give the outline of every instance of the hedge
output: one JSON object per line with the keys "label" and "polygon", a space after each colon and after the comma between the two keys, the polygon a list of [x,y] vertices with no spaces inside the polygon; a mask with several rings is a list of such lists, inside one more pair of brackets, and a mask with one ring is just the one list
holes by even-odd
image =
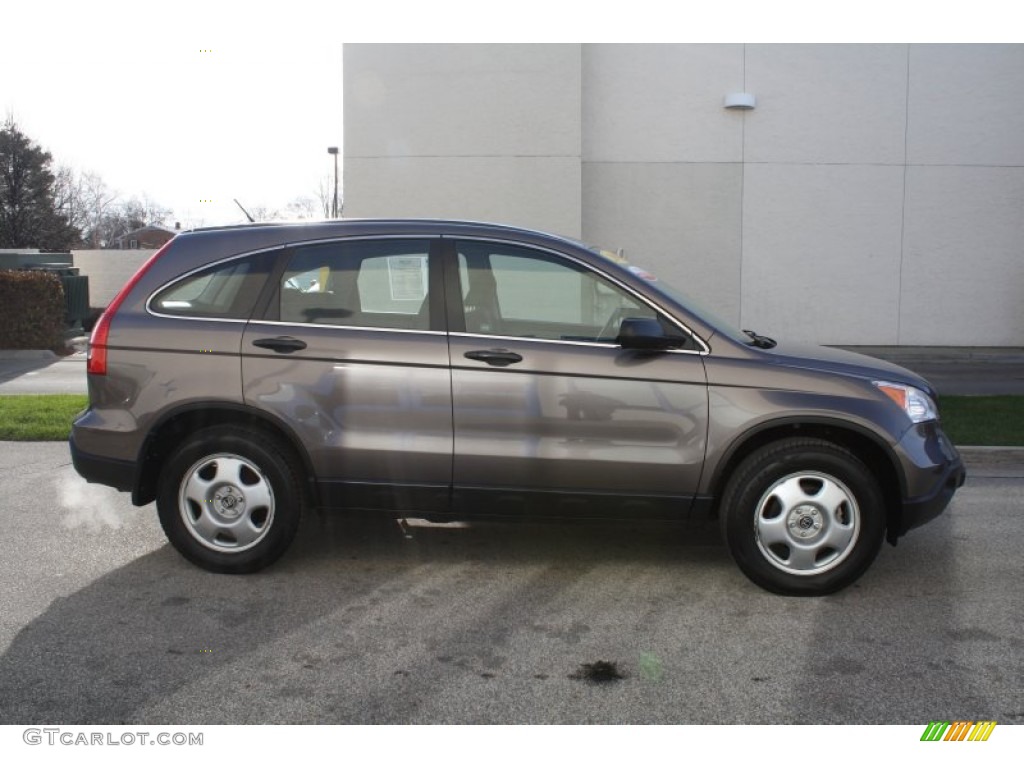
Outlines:
{"label": "hedge", "polygon": [[47,349],[58,351],[63,345],[65,306],[63,287],[59,277],[43,271],[0,271],[0,349]]}

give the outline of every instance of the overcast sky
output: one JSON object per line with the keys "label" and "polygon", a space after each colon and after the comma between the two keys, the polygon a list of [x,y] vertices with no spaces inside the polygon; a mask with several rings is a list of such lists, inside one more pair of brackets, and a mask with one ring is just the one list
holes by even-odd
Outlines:
{"label": "overcast sky", "polygon": [[[283,209],[294,198],[314,196],[322,179],[330,182],[334,168],[326,147],[343,144],[342,41],[558,41],[671,40],[728,42],[838,40],[889,42],[992,39],[977,32],[978,22],[993,26],[988,2],[912,4],[929,10],[927,20],[911,9],[900,14],[892,2],[825,3],[800,0],[716,0],[713,9],[701,9],[705,3],[632,0],[628,5],[556,0],[399,2],[382,0],[312,2],[308,0],[229,2],[185,0],[156,4],[114,1],[5,0],[0,13],[0,109],[59,163],[96,173],[123,196],[144,195],[172,209],[184,226],[242,221],[233,197],[249,208]],[[1008,24],[995,35],[1010,34]]]}
{"label": "overcast sky", "polygon": [[321,178],[333,177],[333,164],[326,147],[342,143],[342,51],[340,41],[264,43],[242,37],[163,35],[158,21],[151,21],[153,41],[137,42],[122,39],[134,35],[145,37],[146,24],[108,27],[109,43],[99,43],[92,33],[37,50],[0,45],[0,108],[13,117],[21,130],[53,155],[55,163],[98,173],[111,187],[127,196],[143,194],[172,209],[183,224],[218,224],[242,219],[233,197],[247,207],[281,208],[299,196],[314,196]]}

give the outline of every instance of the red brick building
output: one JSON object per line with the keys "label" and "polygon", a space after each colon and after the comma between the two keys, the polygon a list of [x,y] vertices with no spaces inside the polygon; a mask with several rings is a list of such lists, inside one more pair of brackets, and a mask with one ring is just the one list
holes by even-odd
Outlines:
{"label": "red brick building", "polygon": [[146,226],[129,232],[115,239],[114,244],[110,247],[118,249],[156,249],[162,246],[177,234],[176,231],[157,226]]}

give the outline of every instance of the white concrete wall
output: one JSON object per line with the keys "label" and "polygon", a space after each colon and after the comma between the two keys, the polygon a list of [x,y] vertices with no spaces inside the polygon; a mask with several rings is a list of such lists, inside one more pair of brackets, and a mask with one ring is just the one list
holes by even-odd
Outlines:
{"label": "white concrete wall", "polygon": [[793,164],[749,164],[745,170],[744,191],[741,325],[772,335],[815,343],[892,345],[899,343],[897,334],[900,288],[900,248],[903,169],[897,166]]}
{"label": "white concrete wall", "polygon": [[89,276],[90,307],[106,307],[121,288],[155,251],[148,249],[124,250],[87,250],[72,251],[73,265],[79,269],[79,274]]}
{"label": "white concrete wall", "polygon": [[[1020,296],[1024,294],[1024,260],[1021,247],[1024,173],[1024,78],[1024,46],[902,45],[870,46],[762,46],[747,46],[746,86],[760,97],[758,108],[745,116],[742,322],[747,325],[811,341],[842,344],[1019,345],[1024,337]],[[791,305],[776,299],[795,287],[803,290],[801,302]]]}
{"label": "white concrete wall", "polygon": [[614,250],[622,248],[627,258],[713,306],[720,315],[738,322],[740,313],[743,116],[722,109],[723,94],[739,88],[743,75],[743,45],[586,45],[583,52],[583,196],[583,238]]}
{"label": "white concrete wall", "polygon": [[[419,215],[493,219],[562,232],[625,251],[628,257],[705,300],[723,315],[769,335],[828,344],[1021,345],[1024,329],[1024,45],[572,45],[568,46],[346,46],[346,215]],[[757,108],[745,113],[723,109],[724,94],[744,89],[757,95]]]}
{"label": "white concrete wall", "polygon": [[740,88],[743,77],[744,48],[740,45],[610,45],[584,45],[583,52],[583,143],[585,158],[588,162],[683,163],[738,162],[742,160],[742,121],[722,109],[723,94]]}
{"label": "white concrete wall", "polygon": [[900,319],[900,344],[1024,345],[1024,97],[1024,45],[924,45],[909,47],[909,67],[906,200]]}
{"label": "white concrete wall", "polygon": [[1024,346],[1024,167],[913,166],[908,169],[906,186],[905,241],[901,275],[899,343],[912,344]]}

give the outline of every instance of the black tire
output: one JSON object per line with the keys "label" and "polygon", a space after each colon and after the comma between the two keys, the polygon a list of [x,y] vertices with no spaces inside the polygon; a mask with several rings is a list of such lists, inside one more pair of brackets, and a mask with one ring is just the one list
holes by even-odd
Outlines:
{"label": "black tire", "polygon": [[880,550],[885,530],[885,507],[879,484],[864,463],[846,449],[827,441],[810,438],[789,438],[759,448],[741,462],[726,485],[719,510],[724,538],[737,565],[752,581],[767,590],[784,595],[813,596],[833,593],[855,582],[871,564]]}
{"label": "black tire", "polygon": [[170,542],[180,554],[199,567],[218,573],[247,573],[261,570],[281,557],[296,535],[304,507],[304,496],[298,464],[288,447],[264,431],[239,427],[213,427],[196,432],[181,443],[162,468],[157,495],[157,506],[160,522]]}

